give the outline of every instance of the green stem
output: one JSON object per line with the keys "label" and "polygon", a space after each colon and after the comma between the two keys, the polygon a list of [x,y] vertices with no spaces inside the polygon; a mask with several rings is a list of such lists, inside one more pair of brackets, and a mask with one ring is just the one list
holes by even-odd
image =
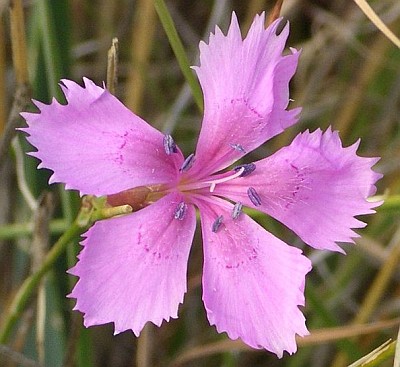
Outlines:
{"label": "green stem", "polygon": [[27,278],[25,280],[18,291],[11,304],[9,313],[0,331],[0,344],[5,344],[10,336],[14,326],[18,320],[35,290],[44,276],[52,267],[56,261],[64,252],[68,244],[72,242],[74,238],[86,231],[90,225],[96,220],[107,219],[117,215],[127,214],[132,212],[132,208],[128,205],[110,208],[101,207],[104,202],[104,198],[98,198],[89,196],[85,196],[82,200],[81,208],[75,220],[67,230],[54,245],[47,254],[41,267]]}
{"label": "green stem", "polygon": [[203,111],[203,105],[202,92],[200,86],[191,69],[184,47],[175,27],[173,20],[164,1],[165,0],[154,0],[154,4],[159,17],[170,43],[178,62],[182,72],[188,83],[192,91],[193,96],[196,103],[198,107],[201,112]]}
{"label": "green stem", "polygon": [[385,197],[384,195],[380,197],[376,197],[385,201],[384,202],[381,207],[378,208],[378,210],[386,210],[399,209],[400,207],[400,195],[392,195]]}
{"label": "green stem", "polygon": [[[16,223],[14,224],[4,225],[0,227],[0,240],[7,240],[11,239],[26,236],[31,236],[33,229],[32,223]],[[68,226],[67,227],[67,222],[63,219],[55,219],[50,222],[50,234],[60,234],[67,230]]]}
{"label": "green stem", "polygon": [[76,219],[69,228],[59,239],[50,250],[47,254],[41,267],[34,273],[27,278],[25,280],[18,291],[10,307],[10,311],[0,331],[0,343],[5,344],[9,338],[14,326],[18,320],[35,290],[44,276],[52,267],[56,261],[65,250],[68,244],[77,236],[83,233],[88,228],[92,211],[91,207],[83,205]]}

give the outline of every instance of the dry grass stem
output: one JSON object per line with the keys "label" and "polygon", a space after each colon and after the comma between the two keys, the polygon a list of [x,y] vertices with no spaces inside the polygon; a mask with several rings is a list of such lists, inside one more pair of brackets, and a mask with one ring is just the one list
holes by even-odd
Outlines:
{"label": "dry grass stem", "polygon": [[117,38],[113,38],[112,43],[112,45],[108,51],[107,74],[107,81],[106,85],[111,94],[115,94],[116,93],[116,89],[118,82],[118,40]]}
{"label": "dry grass stem", "polygon": [[400,39],[385,25],[381,19],[371,7],[366,0],[354,0],[354,1],[361,9],[365,14],[376,26],[388,39],[398,47],[400,48]]}
{"label": "dry grass stem", "polygon": [[[53,197],[51,193],[46,192],[39,198],[37,208],[34,214],[34,225],[31,252],[32,250],[32,267],[31,272],[32,274],[39,270],[44,259],[49,246],[49,225],[54,208]],[[36,320],[36,342],[39,360],[40,363],[44,365],[45,361],[45,333],[46,311],[46,302],[45,277],[40,283],[38,287],[38,293],[36,311],[37,315]]]}
{"label": "dry grass stem", "polygon": [[27,64],[27,53],[25,31],[24,14],[23,9],[22,0],[10,0],[10,19],[13,61],[17,83],[20,85],[24,85],[28,84],[29,80]]}
{"label": "dry grass stem", "polygon": [[[343,339],[375,333],[378,331],[384,330],[396,327],[400,324],[400,318],[391,320],[378,322],[369,324],[359,325],[353,325],[324,329],[312,330],[309,335],[302,338],[297,338],[298,347],[323,344]],[[198,358],[221,353],[232,351],[238,352],[243,351],[255,351],[239,340],[234,341],[230,340],[225,340],[223,341],[192,348],[178,356],[171,364],[171,366],[178,366]]]}
{"label": "dry grass stem", "polygon": [[157,23],[156,20],[156,11],[152,0],[139,0],[137,4],[132,31],[131,58],[131,63],[127,86],[126,102],[127,106],[137,113],[140,112],[143,99],[144,88],[147,78],[147,71],[149,60],[153,45],[153,40]]}
{"label": "dry grass stem", "polygon": [[283,0],[277,0],[273,8],[269,14],[266,20],[266,26],[270,25],[272,23],[277,19],[280,17],[281,9],[283,4]]}
{"label": "dry grass stem", "polygon": [[137,341],[136,365],[136,367],[149,367],[153,366],[151,361],[152,341],[151,335],[152,329],[151,331],[152,324],[147,323],[140,335]]}

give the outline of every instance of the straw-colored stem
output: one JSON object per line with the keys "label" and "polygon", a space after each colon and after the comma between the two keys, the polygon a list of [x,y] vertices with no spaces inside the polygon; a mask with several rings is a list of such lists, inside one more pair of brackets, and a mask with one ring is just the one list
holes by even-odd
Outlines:
{"label": "straw-colored stem", "polygon": [[269,25],[273,23],[274,21],[280,17],[281,9],[283,4],[283,0],[276,0],[274,7],[271,10],[266,20],[266,25]]}
{"label": "straw-colored stem", "polygon": [[118,40],[117,38],[113,38],[111,47],[108,51],[107,74],[107,85],[106,83],[107,88],[111,94],[115,94],[116,89],[118,81]]}
{"label": "straw-colored stem", "polygon": [[137,343],[136,366],[139,367],[148,367],[152,366],[151,361],[151,325],[147,324],[142,331]]}
{"label": "straw-colored stem", "polygon": [[20,113],[25,110],[28,104],[29,104],[30,90],[27,84],[22,84],[18,86],[14,97],[14,101],[8,118],[4,132],[0,140],[0,168],[2,167],[6,160],[11,143],[13,139],[16,134],[18,127],[22,127],[22,119]]}
{"label": "straw-colored stem", "polygon": [[[398,326],[400,322],[399,318],[363,325],[354,325],[342,327],[336,327],[323,329],[311,330],[308,336],[295,338],[299,347],[324,344],[330,342],[352,337],[371,334],[384,330]],[[187,349],[172,362],[169,366],[181,366],[190,361],[208,356],[225,352],[255,351],[240,340],[235,340],[233,341],[229,339],[217,342],[194,347]]]}
{"label": "straw-colored stem", "polygon": [[[26,49],[25,30],[23,9],[21,0],[12,0],[10,3],[10,26],[13,64],[15,71],[15,75],[17,82],[17,87],[12,108],[6,124],[2,129],[3,134],[0,143],[0,169],[4,163],[12,140],[16,133],[16,128],[20,126],[21,120],[19,113],[23,111],[28,103],[30,93],[28,85],[27,53]],[[2,47],[4,47],[4,42],[2,42]]]}
{"label": "straw-colored stem", "polygon": [[20,85],[27,84],[29,79],[28,75],[27,60],[27,54],[25,33],[24,14],[23,9],[22,0],[12,0],[10,3],[10,23],[11,31],[12,47],[12,51],[14,67],[17,83]]}
{"label": "straw-colored stem", "polygon": [[387,38],[394,44],[398,47],[400,48],[400,39],[385,25],[381,19],[375,12],[371,7],[366,0],[354,0],[354,1],[360,8],[364,13]]}
{"label": "straw-colored stem", "polygon": [[[34,215],[34,228],[31,247],[32,268],[31,266],[32,275],[39,270],[49,246],[49,224],[54,208],[53,197],[51,193],[45,192],[39,199]],[[39,282],[38,289],[38,295],[36,303],[36,343],[39,362],[44,365],[45,363],[45,335],[46,313],[46,299],[45,278]]]}
{"label": "straw-colored stem", "polygon": [[3,133],[5,128],[7,112],[6,89],[6,67],[5,46],[5,42],[4,27],[3,20],[0,13],[0,137]]}
{"label": "straw-colored stem", "polygon": [[151,54],[156,26],[156,14],[154,5],[152,0],[139,0],[135,9],[135,16],[132,29],[131,62],[130,72],[127,83],[126,105],[138,114],[140,112],[143,99],[145,85],[147,77],[147,72],[150,54]]}
{"label": "straw-colored stem", "polygon": [[395,355],[393,367],[400,367],[400,327],[399,329],[396,343],[395,344]]}

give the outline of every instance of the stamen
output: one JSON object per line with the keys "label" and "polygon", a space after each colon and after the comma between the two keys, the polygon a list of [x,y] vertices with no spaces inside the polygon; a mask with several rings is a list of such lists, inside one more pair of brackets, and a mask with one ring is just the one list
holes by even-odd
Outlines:
{"label": "stamen", "polygon": [[242,168],[237,171],[234,172],[238,172],[230,176],[219,179],[209,182],[211,184],[210,187],[210,192],[214,192],[216,185],[220,183],[226,182],[235,178],[240,177],[243,173],[245,169],[246,168]]}
{"label": "stamen", "polygon": [[195,158],[194,152],[186,158],[182,165],[180,169],[181,172],[185,172],[189,170],[192,166],[194,162]]}
{"label": "stamen", "polygon": [[249,187],[247,191],[248,196],[251,202],[256,206],[260,206],[261,204],[261,199],[257,192],[256,191],[253,187]]}
{"label": "stamen", "polygon": [[221,215],[217,217],[212,226],[212,232],[216,233],[219,229],[223,221],[223,216]]}
{"label": "stamen", "polygon": [[244,154],[246,153],[245,149],[239,144],[230,144],[231,147],[235,150]]}
{"label": "stamen", "polygon": [[177,147],[171,135],[167,134],[165,134],[163,140],[163,144],[165,151],[167,155],[171,155],[172,153],[176,153],[178,152]]}
{"label": "stamen", "polygon": [[186,214],[187,210],[188,207],[186,203],[182,201],[177,207],[174,214],[174,218],[178,220],[183,220]]}
{"label": "stamen", "polygon": [[239,177],[245,177],[249,175],[256,169],[256,165],[253,163],[248,163],[250,164],[245,164],[239,165],[234,168],[235,172],[239,171],[240,169],[244,168],[244,169],[242,173]]}
{"label": "stamen", "polygon": [[241,202],[237,202],[234,206],[232,213],[232,217],[234,220],[238,218],[240,215],[242,211],[243,204]]}

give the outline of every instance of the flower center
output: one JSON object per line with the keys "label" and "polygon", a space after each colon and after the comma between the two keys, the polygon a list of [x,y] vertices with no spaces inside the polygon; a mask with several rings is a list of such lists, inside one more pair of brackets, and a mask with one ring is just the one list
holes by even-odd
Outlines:
{"label": "flower center", "polygon": [[245,171],[245,167],[240,167],[240,169],[234,171],[234,173],[230,172],[218,175],[209,177],[205,179],[192,182],[183,182],[179,184],[177,188],[182,192],[202,189],[207,188],[209,189],[209,192],[213,193],[217,184],[223,183],[242,176]]}
{"label": "flower center", "polygon": [[[235,167],[230,171],[198,179],[190,175],[190,170],[196,158],[192,152],[184,161],[179,171],[178,183],[172,184],[161,184],[138,187],[130,189],[111,195],[107,195],[107,204],[114,206],[118,206],[128,204],[136,211],[158,200],[169,193],[178,191],[190,196],[190,192],[207,196],[213,193],[217,185],[224,183],[239,177],[246,177],[256,169],[256,165],[253,163],[239,165]],[[177,146],[170,135],[164,135],[163,144],[165,152],[169,156],[178,152]],[[187,204],[183,201],[178,207],[174,218],[181,220],[185,215],[187,208]],[[253,188],[249,188],[248,195],[250,199],[256,206],[261,204],[261,200]],[[241,211],[241,202],[239,206],[235,207],[232,216],[237,219]],[[238,144],[235,144],[231,147],[241,152],[245,152],[242,146]],[[215,225],[215,231],[217,231],[223,221],[221,217]]]}

